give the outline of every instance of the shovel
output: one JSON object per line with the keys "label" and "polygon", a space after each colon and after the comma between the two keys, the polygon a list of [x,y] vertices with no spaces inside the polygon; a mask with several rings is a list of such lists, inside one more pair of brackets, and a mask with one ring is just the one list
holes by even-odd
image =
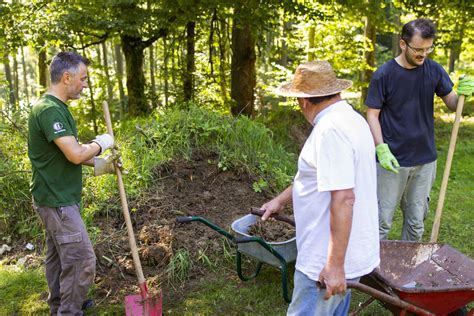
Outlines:
{"label": "shovel", "polygon": [[456,109],[455,120],[453,125],[447,157],[444,172],[440,189],[439,197],[430,239],[430,242],[433,243],[437,242],[440,224],[443,208],[446,191],[450,173],[451,165],[454,153],[457,137],[458,132],[464,104],[465,96],[461,94],[458,98],[457,108]]}
{"label": "shovel", "polygon": [[[122,179],[122,174],[120,168],[115,164],[116,173],[123,213],[125,220],[129,239],[129,243],[138,280],[138,284],[140,291],[140,295],[130,295],[125,297],[125,307],[127,316],[162,316],[162,298],[161,291],[157,297],[153,297],[149,294],[138,253],[133,228],[130,217],[125,191]],[[114,137],[109,110],[107,102],[103,101],[103,110],[108,133],[113,137]],[[115,149],[112,149],[112,150],[115,155]]]}

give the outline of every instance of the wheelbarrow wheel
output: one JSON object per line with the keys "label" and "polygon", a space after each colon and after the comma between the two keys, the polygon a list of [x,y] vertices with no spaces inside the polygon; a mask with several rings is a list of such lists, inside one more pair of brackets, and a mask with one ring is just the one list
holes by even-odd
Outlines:
{"label": "wheelbarrow wheel", "polygon": [[467,316],[468,314],[466,306],[463,307],[458,309],[448,314],[448,316]]}

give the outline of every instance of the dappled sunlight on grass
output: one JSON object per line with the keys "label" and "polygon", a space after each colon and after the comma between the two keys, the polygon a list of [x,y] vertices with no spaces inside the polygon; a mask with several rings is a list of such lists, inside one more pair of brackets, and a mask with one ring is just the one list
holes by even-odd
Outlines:
{"label": "dappled sunlight on grass", "polygon": [[33,270],[29,270],[16,266],[10,266],[0,265],[0,315],[22,314],[26,315],[31,314],[35,315],[48,313],[48,307],[41,295],[47,291],[46,281],[43,273],[41,269]]}

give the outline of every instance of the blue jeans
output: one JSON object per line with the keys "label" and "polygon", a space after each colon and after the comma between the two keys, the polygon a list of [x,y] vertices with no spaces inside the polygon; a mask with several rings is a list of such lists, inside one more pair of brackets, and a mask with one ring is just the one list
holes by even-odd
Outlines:
{"label": "blue jeans", "polygon": [[326,300],[324,298],[327,290],[318,288],[315,281],[310,279],[305,274],[295,269],[294,280],[294,288],[292,297],[292,301],[287,311],[287,315],[308,316],[332,316],[330,315],[340,316],[347,315],[349,310],[351,297],[351,291],[348,289],[345,294],[332,295],[330,299]]}
{"label": "blue jeans", "polygon": [[392,221],[395,209],[399,203],[403,216],[403,225],[401,237],[402,240],[417,241],[421,240],[424,230],[424,221],[428,212],[428,207],[429,195],[436,176],[436,161],[422,165],[411,167],[400,167],[398,174],[386,170],[377,164],[377,192],[379,208],[379,229],[380,239],[386,239],[392,225]]}

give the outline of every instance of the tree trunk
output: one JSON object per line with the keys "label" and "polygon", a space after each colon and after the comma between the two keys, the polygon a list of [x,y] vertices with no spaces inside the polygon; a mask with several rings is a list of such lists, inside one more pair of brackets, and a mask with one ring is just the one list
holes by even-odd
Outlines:
{"label": "tree trunk", "polygon": [[157,93],[156,90],[155,71],[156,66],[155,62],[154,45],[150,45],[149,50],[149,64],[150,72],[151,94],[153,102],[157,102],[156,97]]}
{"label": "tree trunk", "polygon": [[308,57],[308,61],[311,61],[315,59],[315,55],[314,51],[315,45],[314,40],[315,42],[315,29],[314,25],[310,25],[308,31],[308,51],[307,55]]}
{"label": "tree trunk", "polygon": [[455,64],[456,62],[459,58],[461,51],[462,39],[464,35],[464,23],[460,28],[460,32],[458,29],[459,34],[459,38],[454,40],[451,45],[449,55],[449,60],[448,73],[450,73],[454,72],[455,68]]}
{"label": "tree trunk", "polygon": [[280,53],[280,59],[279,63],[283,66],[286,67],[288,64],[288,46],[286,38],[286,34],[289,34],[291,27],[291,22],[284,22],[283,29],[282,41]]}
{"label": "tree trunk", "polygon": [[[392,36],[392,56],[395,58],[397,56],[401,53],[401,51],[399,43],[400,38],[398,33],[393,33]],[[394,17],[395,23],[400,26],[400,17],[397,13]]]}
{"label": "tree trunk", "polygon": [[122,120],[125,109],[126,104],[127,104],[124,91],[123,80],[124,73],[123,68],[123,61],[122,54],[121,45],[117,43],[114,46],[115,58],[116,72],[119,90],[120,98],[120,120]]}
{"label": "tree trunk", "polygon": [[3,57],[3,61],[5,74],[5,78],[7,81],[8,86],[9,90],[9,109],[13,112],[15,109],[16,99],[15,101],[14,85],[12,73],[11,69],[10,64],[8,53],[4,53],[6,54]]}
{"label": "tree trunk", "polygon": [[[90,114],[93,122],[93,128],[94,132],[97,136],[98,132],[97,117],[96,103],[95,105],[94,94],[93,86],[94,85],[90,84],[88,85],[90,96],[91,110]],[[82,55],[86,58],[88,58],[86,52],[85,48],[83,48]],[[90,75],[89,68],[87,68],[87,75],[90,79]],[[84,46],[82,41],[82,37],[81,39],[81,43],[83,47]],[[98,54],[99,62],[100,60],[100,54]]]}
{"label": "tree trunk", "polygon": [[219,68],[219,78],[221,98],[224,105],[228,100],[227,87],[228,87],[227,83],[226,66],[227,61],[226,59],[227,49],[227,45],[226,45],[228,37],[227,38],[228,33],[226,31],[226,24],[223,20],[219,24],[219,49],[220,53]]}
{"label": "tree trunk", "polygon": [[176,41],[176,37],[173,33],[171,39],[170,44],[168,47],[168,53],[170,57],[171,55],[171,74],[170,72],[171,78],[171,86],[172,88],[176,87],[176,71],[175,73],[176,65],[174,48],[174,44]]}
{"label": "tree trunk", "polygon": [[195,61],[194,57],[195,51],[195,21],[189,21],[186,26],[186,40],[187,44],[186,61],[186,66],[184,70],[183,81],[183,93],[185,101],[191,101],[193,97],[194,83],[194,75]]}
{"label": "tree trunk", "polygon": [[27,105],[29,105],[30,101],[29,100],[29,92],[28,87],[29,87],[27,79],[27,71],[24,52],[24,47],[21,47],[22,68],[23,80],[24,88],[24,92],[26,100]]}
{"label": "tree trunk", "polygon": [[[241,25],[234,19],[232,30],[232,51],[231,74],[231,96],[235,103],[231,107],[231,111],[233,115],[243,114],[248,116],[252,116],[254,111],[254,89],[256,85],[256,75],[255,64],[256,60],[255,45],[255,40],[251,31],[249,24]],[[238,16],[241,15],[240,8],[236,8],[234,15]]]}
{"label": "tree trunk", "polygon": [[19,81],[18,62],[16,57],[16,53],[13,57],[13,77],[15,101],[14,107],[15,105],[15,112],[18,108],[20,98],[19,91]]}
{"label": "tree trunk", "polygon": [[102,42],[101,45],[103,57],[103,63],[105,71],[106,80],[107,88],[107,98],[109,105],[111,105],[113,101],[113,90],[110,78],[109,72],[109,68],[107,52],[107,47],[106,42]]}
{"label": "tree trunk", "polygon": [[163,67],[164,87],[165,103],[165,107],[168,107],[169,94],[169,90],[168,71],[168,52],[169,52],[167,44],[166,37],[164,37],[163,40]]}
{"label": "tree trunk", "polygon": [[144,88],[146,83],[143,69],[144,53],[145,48],[141,39],[141,38],[125,35],[121,35],[121,42],[125,58],[126,64],[127,87],[128,93],[128,114],[133,117],[146,115],[150,113],[150,108],[147,103]]}
{"label": "tree trunk", "polygon": [[39,52],[38,59],[38,74],[39,82],[38,80],[39,87],[37,91],[37,96],[39,96],[46,90],[47,86],[47,68],[46,61],[47,57],[46,53],[46,49],[44,48]]}
{"label": "tree trunk", "polygon": [[[365,52],[365,58],[366,62],[370,69],[363,70],[362,81],[368,84],[370,82],[373,72],[373,67],[375,67],[375,57],[376,35],[376,26],[369,17],[366,17],[365,35],[369,40],[372,44],[372,49]],[[364,103],[367,96],[367,92],[368,90],[367,86],[362,88],[362,93],[361,97],[362,99],[362,103]]]}
{"label": "tree trunk", "polygon": [[[149,61],[150,81],[150,85],[151,83],[150,89],[152,108],[154,107],[152,103],[157,102],[156,93],[155,72],[155,65],[154,48],[152,43],[149,48]],[[147,0],[147,10],[151,11],[151,0]]]}

